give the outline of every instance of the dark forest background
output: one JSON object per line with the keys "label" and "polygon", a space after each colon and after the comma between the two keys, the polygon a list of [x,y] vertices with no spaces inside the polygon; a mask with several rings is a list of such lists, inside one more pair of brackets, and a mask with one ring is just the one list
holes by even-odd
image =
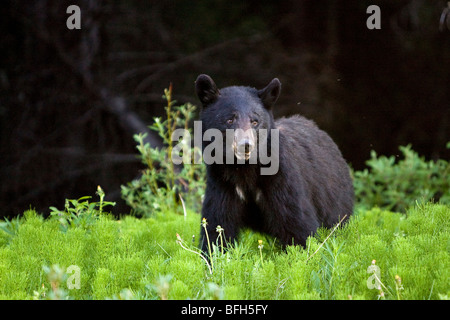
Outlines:
{"label": "dark forest background", "polygon": [[[362,170],[372,148],[379,154],[399,154],[398,146],[411,143],[415,151],[429,159],[450,158],[446,145],[450,138],[450,17],[440,25],[440,19],[445,16],[446,1],[415,0],[379,1],[349,0],[232,1],[228,0],[210,1],[163,0],[153,1],[117,1],[5,0],[0,6],[0,216],[12,216],[32,207],[45,214],[51,205],[63,208],[65,198],[73,199],[86,195],[93,195],[100,184],[110,200],[119,202],[115,213],[129,212],[120,200],[120,187],[138,176],[142,166],[137,158],[133,134],[147,131],[153,117],[164,113],[163,90],[173,83],[174,97],[179,103],[190,102],[199,105],[194,90],[194,81],[199,73],[210,74],[220,87],[239,84],[261,88],[276,76],[283,84],[281,97],[274,113],[276,117],[299,113],[313,120],[331,135],[353,168]],[[66,7],[76,3],[81,9],[81,30],[68,30]],[[381,8],[381,30],[368,30],[366,8],[374,3]],[[150,131],[149,140],[154,146],[162,143]]]}

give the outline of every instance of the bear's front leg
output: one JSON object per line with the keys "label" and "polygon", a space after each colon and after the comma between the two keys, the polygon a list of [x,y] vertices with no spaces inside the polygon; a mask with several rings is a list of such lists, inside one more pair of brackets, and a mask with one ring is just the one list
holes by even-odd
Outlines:
{"label": "bear's front leg", "polygon": [[[225,186],[218,186],[215,182],[208,181],[203,202],[202,215],[202,223],[200,235],[200,247],[205,254],[209,255],[208,239],[212,251],[213,245],[221,246],[220,240],[218,241],[219,232],[218,234],[217,230],[218,225],[223,229],[223,234],[222,232],[224,246],[228,243],[233,244],[236,237],[240,229],[243,225],[242,219],[245,208],[243,202],[238,196],[233,188],[228,188]],[[206,222],[206,231],[203,225]]]}

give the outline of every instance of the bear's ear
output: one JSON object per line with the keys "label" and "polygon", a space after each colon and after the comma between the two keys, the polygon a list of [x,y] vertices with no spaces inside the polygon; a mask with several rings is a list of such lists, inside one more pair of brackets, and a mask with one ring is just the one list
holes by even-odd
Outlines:
{"label": "bear's ear", "polygon": [[281,88],[281,83],[278,78],[274,78],[265,88],[258,91],[258,95],[260,98],[263,104],[267,109],[271,109],[277,100],[280,94]]}
{"label": "bear's ear", "polygon": [[205,106],[214,102],[219,97],[220,93],[216,85],[212,79],[212,78],[207,75],[203,74],[200,74],[195,82],[195,84],[196,92],[199,98],[203,105],[204,106]]}

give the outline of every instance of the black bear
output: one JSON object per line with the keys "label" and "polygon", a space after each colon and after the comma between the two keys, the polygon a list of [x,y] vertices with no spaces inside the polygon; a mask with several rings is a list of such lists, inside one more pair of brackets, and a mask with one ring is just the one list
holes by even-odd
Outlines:
{"label": "black bear", "polygon": [[[195,83],[196,92],[202,104],[201,117],[203,134],[213,128],[223,136],[223,160],[210,163],[206,161],[207,171],[206,191],[203,202],[202,217],[206,219],[209,239],[214,244],[218,235],[215,228],[220,224],[228,241],[234,241],[242,228],[248,228],[274,236],[284,245],[299,244],[305,247],[307,237],[315,233],[318,227],[331,227],[342,219],[346,221],[353,212],[353,201],[354,191],[349,169],[338,148],[331,138],[311,121],[301,116],[295,116],[274,120],[272,109],[280,94],[281,82],[275,78],[264,88],[260,90],[250,87],[234,86],[218,89],[213,80],[207,75],[199,75]],[[201,228],[200,246],[206,253],[208,246],[205,236],[205,230]],[[204,139],[202,147],[204,151],[212,144],[215,139]],[[229,140],[228,132],[235,132]]]}

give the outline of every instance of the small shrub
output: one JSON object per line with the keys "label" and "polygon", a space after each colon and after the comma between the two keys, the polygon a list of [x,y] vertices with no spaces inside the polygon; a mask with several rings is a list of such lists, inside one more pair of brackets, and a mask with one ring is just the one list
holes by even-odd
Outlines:
{"label": "small shrub", "polygon": [[355,193],[356,202],[364,209],[368,209],[377,206],[391,211],[404,212],[408,207],[412,206],[418,201],[422,202],[433,201],[445,203],[450,203],[450,163],[442,159],[435,161],[427,161],[411,149],[411,145],[399,147],[404,159],[397,161],[395,156],[377,156],[375,151],[371,151],[371,158],[366,163],[369,169],[353,172]]}
{"label": "small shrub", "polygon": [[[12,239],[18,232],[20,225],[20,217],[18,216],[10,220],[5,217],[3,222],[0,222],[0,231],[4,231],[0,233],[0,244],[1,246],[2,242],[9,243]],[[3,242],[2,240],[3,237]]]}
{"label": "small shrub", "polygon": [[334,292],[336,285],[334,284],[338,281],[339,275],[337,274],[336,267],[338,260],[339,255],[341,252],[345,243],[343,240],[340,244],[334,237],[330,241],[326,242],[321,253],[321,261],[324,261],[320,264],[320,268],[318,272],[314,271],[313,270],[311,274],[313,286],[323,299],[335,299]]}
{"label": "small shrub", "polygon": [[64,210],[60,210],[55,207],[50,207],[51,212],[50,216],[60,221],[62,231],[67,231],[68,228],[80,226],[87,229],[94,224],[97,219],[102,213],[105,206],[114,206],[115,202],[104,201],[105,193],[99,185],[96,193],[100,198],[100,202],[89,202],[90,196],[82,197],[76,200],[72,200],[66,199]]}
{"label": "small shrub", "polygon": [[166,119],[162,120],[159,116],[154,118],[154,122],[149,128],[157,132],[163,141],[164,145],[161,149],[155,148],[144,142],[146,134],[138,134],[134,136],[142,163],[146,166],[140,178],[122,186],[122,197],[132,209],[132,213],[138,216],[148,216],[155,212],[162,212],[168,210],[173,210],[182,213],[180,202],[184,199],[190,208],[199,209],[205,186],[204,178],[205,174],[204,164],[193,164],[195,157],[201,157],[201,150],[189,145],[192,162],[188,164],[183,163],[176,166],[171,160],[174,147],[172,139],[172,135],[177,128],[182,128],[191,134],[190,122],[193,118],[196,107],[189,103],[179,106],[175,106],[176,101],[172,99],[172,85],[169,89],[165,89],[163,98],[167,101],[166,109]]}

